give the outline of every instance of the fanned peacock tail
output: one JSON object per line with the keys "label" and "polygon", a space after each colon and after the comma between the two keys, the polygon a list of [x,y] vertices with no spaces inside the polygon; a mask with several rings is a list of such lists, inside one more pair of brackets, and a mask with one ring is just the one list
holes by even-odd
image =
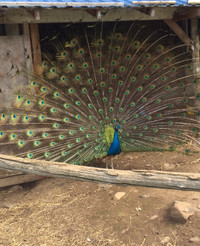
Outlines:
{"label": "fanned peacock tail", "polygon": [[198,136],[199,132],[199,111],[198,102],[200,95],[196,92],[197,78],[200,74],[195,74],[195,60],[187,50],[186,46],[180,43],[174,35],[164,30],[147,26],[138,26],[134,23],[109,23],[105,24],[101,23],[94,25],[81,25],[82,30],[68,32],[69,39],[63,43],[59,41],[56,46],[56,59],[52,59],[50,54],[44,55],[45,59],[38,69],[38,75],[27,74],[31,81],[28,87],[15,94],[15,102],[12,108],[2,108],[0,123],[0,148],[2,153],[10,153],[22,157],[53,160],[76,164],[83,164],[95,158],[105,157],[113,140],[116,125],[120,126],[119,140],[121,151],[160,151],[180,149],[184,148],[186,152],[199,150]]}

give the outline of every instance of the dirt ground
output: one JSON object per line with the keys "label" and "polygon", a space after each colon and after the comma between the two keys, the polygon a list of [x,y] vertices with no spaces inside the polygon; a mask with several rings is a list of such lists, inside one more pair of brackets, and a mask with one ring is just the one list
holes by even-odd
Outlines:
{"label": "dirt ground", "polygon": [[[188,242],[191,238],[196,236],[200,237],[200,212],[196,212],[186,223],[180,224],[170,219],[168,214],[170,207],[174,201],[183,201],[191,203],[196,207],[200,206],[200,192],[163,189],[118,185],[53,178],[47,178],[37,182],[15,186],[0,190],[0,246],[78,246],[163,246],[192,246],[200,245],[200,242]],[[122,154],[118,157],[114,158],[114,165],[116,169],[149,169],[168,171],[191,172],[200,173],[200,156],[197,154],[193,156],[179,154],[172,152],[166,152],[164,153],[134,153]],[[118,200],[115,196],[117,192],[124,192],[124,196]],[[97,161],[93,164],[104,167],[106,163]]]}

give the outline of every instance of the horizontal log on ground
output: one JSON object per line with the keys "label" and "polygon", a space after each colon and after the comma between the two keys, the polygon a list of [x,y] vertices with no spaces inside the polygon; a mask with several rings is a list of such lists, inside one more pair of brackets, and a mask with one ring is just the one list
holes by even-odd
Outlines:
{"label": "horizontal log on ground", "polygon": [[106,169],[91,167],[83,166],[79,166],[68,164],[48,161],[40,160],[32,160],[10,156],[4,155],[0,155],[0,169],[4,169],[23,172],[36,174],[42,176],[79,179],[80,180],[93,181],[110,183],[117,184],[144,186],[162,188],[185,189],[196,190],[200,190],[200,174],[190,173],[163,172],[159,171],[150,171],[144,170],[134,171]]}
{"label": "horizontal log on ground", "polygon": [[42,179],[45,177],[41,176],[32,174],[22,174],[18,175],[14,175],[0,178],[0,188],[14,185],[21,184],[29,182],[37,181]]}

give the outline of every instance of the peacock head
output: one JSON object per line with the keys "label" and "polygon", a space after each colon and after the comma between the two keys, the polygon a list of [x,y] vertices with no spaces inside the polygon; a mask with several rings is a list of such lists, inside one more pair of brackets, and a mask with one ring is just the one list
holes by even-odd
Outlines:
{"label": "peacock head", "polygon": [[115,127],[115,129],[117,132],[121,132],[121,128],[119,124],[118,123]]}

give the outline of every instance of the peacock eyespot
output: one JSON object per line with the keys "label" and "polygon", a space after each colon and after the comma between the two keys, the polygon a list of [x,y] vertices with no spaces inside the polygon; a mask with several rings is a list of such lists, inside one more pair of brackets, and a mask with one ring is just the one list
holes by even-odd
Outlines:
{"label": "peacock eyespot", "polygon": [[54,123],[53,126],[53,128],[59,128],[59,124],[58,123]]}
{"label": "peacock eyespot", "polygon": [[103,45],[104,42],[103,39],[99,39],[98,38],[97,43],[99,46]]}
{"label": "peacock eyespot", "polygon": [[48,89],[44,86],[42,86],[40,90],[43,92],[46,92],[47,90]]}
{"label": "peacock eyespot", "polygon": [[142,68],[142,65],[138,65],[137,68],[139,70],[143,69]]}
{"label": "peacock eyespot", "polygon": [[132,77],[131,80],[131,82],[135,82],[136,81],[136,77]]}
{"label": "peacock eyespot", "polygon": [[119,52],[120,50],[120,46],[115,46],[114,49],[115,52]]}
{"label": "peacock eyespot", "polygon": [[53,147],[54,147],[56,143],[54,142],[50,142],[50,146]]}
{"label": "peacock eyespot", "polygon": [[50,152],[45,152],[44,155],[47,159],[50,155]]}
{"label": "peacock eyespot", "polygon": [[142,97],[142,102],[146,102],[147,100],[147,98],[145,96],[143,99]]}
{"label": "peacock eyespot", "polygon": [[66,156],[67,152],[66,151],[62,151],[61,155],[64,156]]}
{"label": "peacock eyespot", "polygon": [[67,53],[68,52],[65,51],[61,52],[61,56],[66,57]]}
{"label": "peacock eyespot", "polygon": [[31,153],[27,153],[27,158],[31,159],[32,157],[33,159],[33,154]]}
{"label": "peacock eyespot", "polygon": [[43,133],[42,136],[43,138],[47,138],[48,137],[48,133]]}
{"label": "peacock eyespot", "polygon": [[99,71],[100,73],[104,73],[105,71],[104,67],[103,69],[102,67]]}
{"label": "peacock eyespot", "polygon": [[141,85],[139,88],[138,86],[138,90],[140,93],[143,89],[143,87]]}
{"label": "peacock eyespot", "polygon": [[155,85],[153,83],[150,87],[150,89],[155,89]]}
{"label": "peacock eyespot", "polygon": [[138,114],[134,114],[134,118],[138,118]]}
{"label": "peacock eyespot", "polygon": [[68,91],[70,94],[74,93],[74,89],[73,88],[69,88]]}
{"label": "peacock eyespot", "polygon": [[75,78],[76,80],[80,80],[81,78],[81,76],[80,75],[76,75]]}
{"label": "peacock eyespot", "polygon": [[130,105],[132,107],[136,106],[135,105],[135,102],[131,102]]}
{"label": "peacock eyespot", "polygon": [[88,104],[89,109],[90,108],[93,108],[93,104]]}
{"label": "peacock eyespot", "polygon": [[66,76],[61,76],[61,81],[65,82],[66,80]]}
{"label": "peacock eyespot", "polygon": [[157,99],[156,102],[158,105],[161,101],[161,99]]}
{"label": "peacock eyespot", "polygon": [[175,72],[173,71],[176,71],[176,69],[177,68],[173,67],[172,66],[171,71]]}
{"label": "peacock eyespot", "polygon": [[101,82],[100,85],[101,87],[105,87],[105,82]]}
{"label": "peacock eyespot", "polygon": [[123,66],[121,66],[120,69],[121,72],[124,72],[125,71],[125,67]]}
{"label": "peacock eyespot", "polygon": [[72,69],[74,65],[72,64],[74,63],[69,63],[68,66],[68,68]]}
{"label": "peacock eyespot", "polygon": [[116,74],[112,74],[112,79],[116,79],[117,77],[117,75]]}
{"label": "peacock eyespot", "polygon": [[123,81],[119,80],[121,81],[118,81],[118,85],[121,86],[123,85]]}
{"label": "peacock eyespot", "polygon": [[158,69],[159,67],[159,65],[158,64],[154,64],[154,69]]}
{"label": "peacock eyespot", "polygon": [[84,62],[83,64],[83,68],[88,68],[88,63]]}
{"label": "peacock eyespot", "polygon": [[81,47],[78,51],[78,52],[80,55],[84,54],[84,49],[82,48]]}
{"label": "peacock eyespot", "polygon": [[145,56],[146,59],[149,59],[151,56],[151,54],[147,53]]}
{"label": "peacock eyespot", "polygon": [[125,95],[129,95],[130,93],[129,89],[128,91],[127,89],[125,92]]}
{"label": "peacock eyespot", "polygon": [[88,79],[88,83],[91,84],[93,83],[93,80],[92,79]]}
{"label": "peacock eyespot", "polygon": [[78,107],[79,105],[80,107],[81,103],[80,101],[76,101],[75,103]]}
{"label": "peacock eyespot", "polygon": [[147,74],[145,74],[144,77],[145,80],[149,79],[149,75]]}
{"label": "peacock eyespot", "polygon": [[151,116],[147,116],[147,119],[150,120],[153,118]]}
{"label": "peacock eyespot", "polygon": [[78,43],[77,39],[72,39],[70,43],[73,45],[76,45]]}
{"label": "peacock eyespot", "polygon": [[92,92],[94,93],[93,94],[96,96],[98,95],[98,91],[96,90]]}
{"label": "peacock eyespot", "polygon": [[139,47],[140,43],[139,41],[134,41],[133,46],[135,47]]}
{"label": "peacock eyespot", "polygon": [[80,115],[76,115],[75,118],[79,120],[81,118]]}

